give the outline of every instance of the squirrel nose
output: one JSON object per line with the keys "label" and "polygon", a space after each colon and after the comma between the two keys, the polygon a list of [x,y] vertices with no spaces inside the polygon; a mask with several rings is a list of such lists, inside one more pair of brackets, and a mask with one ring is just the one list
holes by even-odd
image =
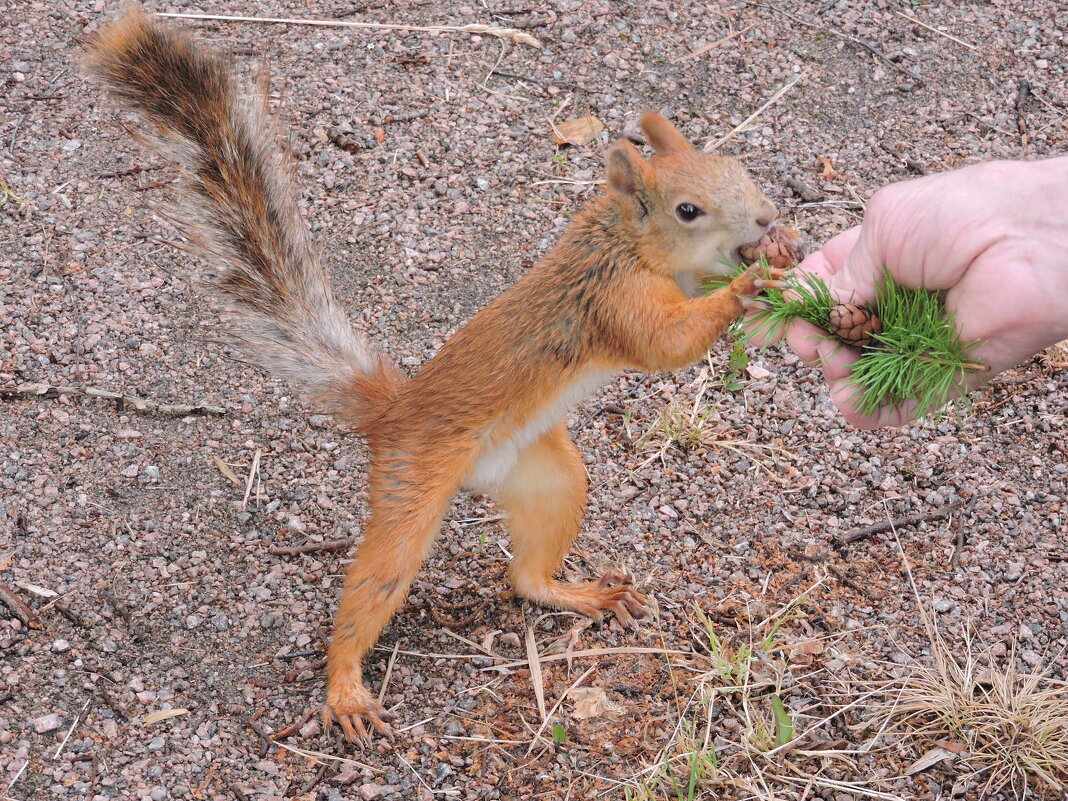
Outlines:
{"label": "squirrel nose", "polygon": [[770,227],[775,217],[774,212],[769,214],[762,214],[756,218],[756,224],[761,227],[764,228]]}

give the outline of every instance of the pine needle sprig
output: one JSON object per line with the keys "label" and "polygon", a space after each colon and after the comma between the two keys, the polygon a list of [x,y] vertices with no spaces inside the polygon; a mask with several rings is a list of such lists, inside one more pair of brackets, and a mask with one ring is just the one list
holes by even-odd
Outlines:
{"label": "pine needle sprig", "polygon": [[917,417],[925,417],[940,411],[955,398],[967,396],[969,373],[985,369],[985,365],[970,358],[968,353],[979,343],[961,341],[953,315],[946,307],[942,295],[926,289],[902,287],[886,272],[876,291],[876,307],[883,326],[882,331],[874,335],[877,345],[864,349],[862,356],[851,368],[849,381],[857,390],[852,400],[863,415],[874,415],[882,408],[899,406],[910,401],[915,402]]}
{"label": "pine needle sprig", "polygon": [[[957,331],[956,324],[940,293],[921,288],[908,288],[899,284],[885,271],[873,305],[881,325],[850,370],[849,382],[856,390],[851,400],[862,415],[873,416],[883,409],[914,402],[917,417],[935,416],[956,398],[967,398],[970,374],[989,369],[968,354],[979,343],[962,341]],[[849,301],[836,300],[823,280],[813,274],[792,272],[787,279],[789,286],[784,290],[767,290],[760,296],[769,307],[750,315],[734,327],[733,334],[741,340],[770,340],[778,338],[793,319],[803,319],[827,332],[827,340],[843,347],[829,322],[831,310]],[[734,275],[721,277],[707,288],[717,288]],[[766,267],[766,261],[761,256],[761,266]],[[747,268],[741,267],[735,271],[735,275]]]}

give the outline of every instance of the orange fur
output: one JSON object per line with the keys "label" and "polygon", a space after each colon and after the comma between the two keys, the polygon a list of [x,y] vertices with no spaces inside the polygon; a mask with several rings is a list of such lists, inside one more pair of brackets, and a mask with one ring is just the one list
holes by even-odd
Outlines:
{"label": "orange fur", "polygon": [[586,498],[586,472],[563,423],[568,407],[613,373],[630,368],[652,371],[676,369],[699,359],[760,290],[752,270],[711,295],[692,297],[698,276],[723,271],[741,245],[759,238],[774,218],[774,209],[735,160],[699,153],[663,117],[649,113],[641,122],[657,154],[647,160],[626,141],[607,154],[607,193],[580,211],[558,245],[516,285],[475,316],[416,376],[406,381],[345,324],[299,217],[292,187],[256,105],[240,99],[224,61],[196,47],[186,35],[134,12],[104,31],[89,48],[89,64],[94,73],[154,126],[156,148],[184,163],[192,178],[184,190],[186,229],[208,255],[227,266],[219,285],[244,320],[243,342],[263,364],[294,381],[365,436],[371,452],[370,517],[355,559],[348,569],[328,660],[327,720],[336,718],[349,738],[366,734],[366,724],[388,733],[390,717],[363,684],[362,660],[400,604],[433,541],[451,497],[464,486],[492,494],[507,512],[515,546],[509,579],[520,596],[596,617],[609,610],[627,623],[644,614],[645,600],[618,576],[580,584],[553,578],[579,529]]}

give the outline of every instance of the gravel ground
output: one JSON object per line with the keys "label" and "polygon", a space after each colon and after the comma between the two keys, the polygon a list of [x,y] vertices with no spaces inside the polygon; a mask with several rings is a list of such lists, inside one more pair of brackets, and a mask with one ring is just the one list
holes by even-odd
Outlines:
{"label": "gravel ground", "polygon": [[[488,499],[457,498],[440,541],[368,668],[375,689],[393,657],[385,701],[405,728],[392,751],[379,743],[361,753],[319,731],[324,633],[335,605],[345,552],[273,555],[270,548],[358,535],[365,508],[364,450],[284,387],[242,363],[218,340],[215,311],[196,286],[203,266],[168,243],[173,234],[152,212],[168,198],[176,170],[135,147],[76,67],[77,46],[118,5],[104,0],[3,3],[0,174],[13,194],[0,211],[0,385],[39,382],[105,389],[167,402],[224,406],[225,415],[189,416],[128,412],[105,400],[77,396],[5,400],[0,419],[0,580],[38,612],[43,628],[29,628],[0,610],[0,792],[13,799],[320,798],[623,798],[618,783],[652,763],[676,726],[686,681],[660,653],[623,653],[545,663],[543,682],[548,707],[589,667],[584,685],[605,689],[611,710],[582,720],[567,700],[555,717],[568,739],[527,750],[540,718],[529,669],[484,670],[524,656],[528,627],[544,652],[575,620],[504,597],[507,538]],[[617,139],[645,108],[663,109],[697,142],[722,137],[794,75],[801,81],[723,148],[744,158],[785,219],[818,242],[858,220],[862,201],[885,182],[991,158],[1050,155],[1066,150],[1066,11],[1058,2],[830,2],[789,4],[812,28],[760,4],[600,1],[485,3],[206,1],[155,6],[158,11],[522,26],[545,43],[542,52],[489,37],[190,22],[251,72],[270,57],[274,103],[287,123],[308,218],[355,322],[410,371],[545,252],[601,174],[600,145],[557,150],[548,121],[596,114]],[[1066,373],[1038,358],[978,394],[972,409],[938,423],[875,433],[855,432],[837,418],[818,375],[782,349],[756,354],[739,390],[707,385],[708,430],[729,445],[652,450],[639,441],[665,410],[694,402],[699,367],[670,376],[624,375],[569,418],[592,478],[585,529],[567,564],[577,576],[625,562],[659,603],[659,618],[635,635],[613,624],[582,631],[577,648],[691,649],[696,604],[743,630],[823,578],[783,636],[829,643],[815,659],[830,674],[886,675],[926,653],[929,645],[893,534],[883,532],[842,547],[835,536],[890,517],[925,515],[954,503],[953,517],[900,528],[901,549],[951,643],[966,636],[1065,679],[1068,641],[1068,470],[1065,445]],[[975,780],[958,783],[948,762],[909,779],[892,779],[929,744],[905,741],[830,771],[905,798],[980,797]],[[350,759],[319,764],[262,738],[297,723],[285,745]],[[806,797],[848,800],[852,794],[816,787]],[[726,371],[728,345],[709,356],[716,374]],[[686,55],[733,32],[745,32],[691,59]],[[1035,88],[1017,115],[1020,79]],[[154,723],[145,715],[170,708],[183,713]]]}

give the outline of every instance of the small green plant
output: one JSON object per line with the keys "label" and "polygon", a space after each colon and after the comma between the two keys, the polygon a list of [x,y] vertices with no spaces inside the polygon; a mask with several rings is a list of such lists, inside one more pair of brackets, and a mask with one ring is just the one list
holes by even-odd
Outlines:
{"label": "small green plant", "polygon": [[734,342],[728,358],[728,372],[724,374],[722,380],[724,388],[730,391],[738,391],[744,388],[741,378],[749,364],[749,358],[743,342]]}
{"label": "small green plant", "polygon": [[562,165],[566,163],[566,155],[561,152],[553,155],[553,161],[558,164]]}
{"label": "small green plant", "polygon": [[555,724],[553,727],[553,744],[559,747],[565,743],[567,739],[567,733],[565,727],[561,724]]}
{"label": "small green plant", "polygon": [[5,206],[9,200],[21,205],[25,203],[25,199],[19,196],[9,185],[5,180],[0,179],[0,207]]}

